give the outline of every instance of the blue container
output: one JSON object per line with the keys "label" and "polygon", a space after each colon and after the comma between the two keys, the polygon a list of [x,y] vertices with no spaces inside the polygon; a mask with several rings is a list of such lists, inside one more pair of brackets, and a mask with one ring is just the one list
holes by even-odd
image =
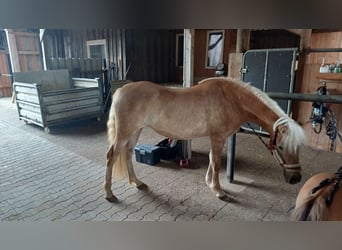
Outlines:
{"label": "blue container", "polygon": [[160,162],[160,147],[158,146],[146,144],[140,144],[135,147],[135,151],[136,161],[139,162],[151,165],[155,165],[156,163]]}

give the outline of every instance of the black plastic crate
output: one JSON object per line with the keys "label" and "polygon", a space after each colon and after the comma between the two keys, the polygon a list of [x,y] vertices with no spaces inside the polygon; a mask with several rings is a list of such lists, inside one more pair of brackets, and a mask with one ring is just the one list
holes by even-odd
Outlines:
{"label": "black plastic crate", "polygon": [[139,162],[151,165],[154,165],[160,162],[160,153],[161,151],[159,146],[152,145],[146,144],[140,144],[135,147],[135,151],[136,161]]}
{"label": "black plastic crate", "polygon": [[156,146],[159,146],[161,151],[160,154],[161,161],[162,160],[177,160],[182,158],[182,141],[180,140],[176,141],[176,144],[171,147],[171,140],[167,138],[158,143]]}

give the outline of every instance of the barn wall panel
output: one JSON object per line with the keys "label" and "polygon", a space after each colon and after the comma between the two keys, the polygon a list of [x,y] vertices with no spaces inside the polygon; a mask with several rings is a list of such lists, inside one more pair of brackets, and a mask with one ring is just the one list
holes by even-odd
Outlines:
{"label": "barn wall panel", "polygon": [[[342,53],[334,52],[327,53],[310,53],[307,57],[304,72],[303,82],[300,91],[303,93],[315,93],[317,89],[322,83],[319,79],[319,69],[324,57],[326,65],[327,64],[335,63],[339,58],[342,62]],[[300,102],[299,107],[298,120],[303,126],[308,138],[308,145],[321,150],[329,150],[330,142],[325,130],[326,124],[324,125],[321,134],[316,134],[313,130],[309,119],[312,109],[312,102]],[[326,33],[312,33],[310,47],[313,48],[342,48],[342,32],[328,32]],[[331,108],[335,114],[337,122],[337,127],[340,132],[342,132],[342,104],[332,104]],[[328,93],[336,95],[342,95],[342,82],[329,82],[327,85]],[[335,142],[336,144],[335,152],[342,153],[342,142],[337,138]]]}
{"label": "barn wall panel", "polygon": [[6,74],[10,74],[10,71],[9,64],[7,56],[8,56],[6,51],[0,51],[0,74],[1,72],[0,79],[0,97],[11,96],[12,94],[11,83],[10,78],[11,77]]}

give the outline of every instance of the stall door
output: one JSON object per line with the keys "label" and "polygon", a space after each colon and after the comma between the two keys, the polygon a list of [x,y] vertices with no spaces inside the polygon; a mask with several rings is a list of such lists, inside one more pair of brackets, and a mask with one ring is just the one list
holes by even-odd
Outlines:
{"label": "stall door", "polygon": [[[266,92],[280,92],[291,93],[293,92],[293,88],[295,72],[295,65],[297,53],[296,48],[288,48],[284,49],[274,49],[250,50],[245,53],[243,57],[241,77],[244,82],[250,82],[254,86]],[[291,106],[291,100],[286,100],[274,99],[285,112],[285,113],[290,114]],[[268,134],[264,129],[255,124],[251,124],[256,131],[261,133]],[[250,130],[249,126],[243,123],[242,128],[246,130]]]}

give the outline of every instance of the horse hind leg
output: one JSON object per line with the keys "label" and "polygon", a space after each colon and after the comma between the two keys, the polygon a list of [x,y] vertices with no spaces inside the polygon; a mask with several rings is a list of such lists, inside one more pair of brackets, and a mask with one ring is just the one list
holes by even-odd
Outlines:
{"label": "horse hind leg", "polygon": [[117,161],[120,153],[119,152],[115,147],[114,145],[111,145],[107,152],[107,157],[106,170],[105,179],[103,187],[105,191],[105,197],[108,201],[112,202],[116,202],[118,200],[117,199],[112,192],[111,188],[112,184],[112,176],[114,163]]}
{"label": "horse hind leg", "polygon": [[135,173],[132,161],[134,147],[136,144],[138,140],[141,133],[142,129],[141,129],[135,133],[128,142],[127,145],[127,162],[128,178],[128,182],[132,185],[133,185],[139,189],[144,189],[148,186],[137,178]]}

